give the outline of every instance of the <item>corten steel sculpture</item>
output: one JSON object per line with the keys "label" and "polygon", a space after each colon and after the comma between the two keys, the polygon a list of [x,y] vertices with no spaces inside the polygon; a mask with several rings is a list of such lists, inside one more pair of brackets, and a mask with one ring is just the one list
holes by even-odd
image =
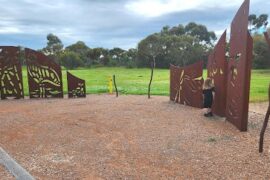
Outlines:
{"label": "corten steel sculpture", "polygon": [[[262,153],[263,151],[264,135],[268,124],[270,113],[270,85],[269,83],[269,88],[268,95],[269,101],[268,110],[267,110],[263,125],[263,126],[260,133],[259,149],[259,152]],[[267,42],[269,46],[270,49],[270,38],[267,32],[265,32],[264,35]]]}
{"label": "corten steel sculpture", "polygon": [[236,15],[231,25],[230,51],[230,58],[228,64],[228,74],[226,112],[226,118],[240,130],[245,131],[247,130],[248,120],[249,94],[250,86],[251,66],[253,45],[253,41],[248,31],[248,27],[249,5],[249,0],[246,0],[242,5]]}
{"label": "corten steel sculpture", "polygon": [[266,41],[269,46],[270,49],[270,38],[268,33],[266,32],[264,32],[264,34]]}
{"label": "corten steel sculpture", "polygon": [[47,57],[43,54],[39,52],[26,48],[25,51],[26,60],[28,77],[29,90],[29,94],[30,98],[63,98],[63,93],[62,76],[61,67]]}
{"label": "corten steel sculpture", "polygon": [[67,71],[67,75],[68,91],[68,97],[71,98],[82,97],[86,97],[86,91],[85,80],[83,80],[75,76],[68,72]]}
{"label": "corten steel sculpture", "polygon": [[268,123],[270,114],[270,85],[269,83],[269,88],[268,95],[269,101],[268,110],[267,110],[263,125],[262,129],[261,130],[260,136],[259,147],[259,152],[261,153],[263,152],[263,148],[264,136]]}
{"label": "corten steel sculpture", "polygon": [[202,79],[203,69],[203,63],[204,62],[200,61],[192,65],[184,67],[179,67],[172,65],[170,67],[170,99],[175,102],[186,105],[199,108],[202,108],[202,102],[203,100],[202,91],[203,77]]}
{"label": "corten steel sculpture", "polygon": [[0,46],[0,83],[1,95],[1,99],[5,99],[9,97],[11,97],[17,99],[24,98],[23,86],[21,65],[19,59],[20,50],[18,47],[6,46]]}
{"label": "corten steel sculpture", "polygon": [[227,73],[227,63],[225,55],[226,51],[226,31],[225,31],[218,42],[213,51],[209,56],[208,59],[208,63],[207,67],[208,71],[208,77],[212,78],[214,80],[215,90],[215,96],[212,108],[213,113],[222,117],[225,117],[226,113],[226,93]]}

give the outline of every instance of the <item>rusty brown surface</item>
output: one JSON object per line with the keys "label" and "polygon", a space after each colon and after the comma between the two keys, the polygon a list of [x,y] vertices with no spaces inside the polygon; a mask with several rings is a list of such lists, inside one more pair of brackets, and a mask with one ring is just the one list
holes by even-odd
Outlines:
{"label": "rusty brown surface", "polygon": [[228,82],[227,87],[226,118],[240,130],[245,131],[247,130],[248,116],[248,111],[249,95],[250,85],[251,63],[252,57],[253,41],[248,31],[249,0],[246,0],[242,5],[236,15],[231,25],[230,51],[230,58],[228,64]]}
{"label": "rusty brown surface", "polygon": [[264,34],[266,41],[269,46],[270,49],[270,38],[268,33],[266,32],[264,32]]}
{"label": "rusty brown surface", "polygon": [[24,98],[23,86],[21,65],[19,59],[20,50],[18,47],[8,46],[0,46],[0,79],[1,99],[5,99],[10,97],[12,98],[21,99],[19,98]]}
{"label": "rusty brown surface", "polygon": [[86,91],[85,80],[83,80],[75,76],[68,72],[67,71],[67,75],[68,91],[68,96],[69,98],[82,97],[86,97]]}
{"label": "rusty brown surface", "polygon": [[28,78],[29,90],[29,94],[30,98],[61,98],[63,97],[63,93],[62,76],[61,67],[47,57],[43,54],[34,50],[26,48],[25,51]]}
{"label": "rusty brown surface", "polygon": [[226,51],[226,30],[222,35],[218,42],[213,51],[209,56],[208,59],[208,63],[207,67],[208,71],[208,77],[212,78],[214,80],[215,90],[215,96],[212,108],[213,113],[222,117],[225,117],[226,113],[226,94],[227,74],[227,63],[225,55]]}
{"label": "rusty brown surface", "polygon": [[195,64],[184,67],[179,67],[172,65],[170,67],[170,99],[175,102],[186,105],[199,108],[202,108],[203,97],[202,94],[202,87],[203,81],[202,77],[203,71],[203,63],[204,62],[200,61],[196,63]]}

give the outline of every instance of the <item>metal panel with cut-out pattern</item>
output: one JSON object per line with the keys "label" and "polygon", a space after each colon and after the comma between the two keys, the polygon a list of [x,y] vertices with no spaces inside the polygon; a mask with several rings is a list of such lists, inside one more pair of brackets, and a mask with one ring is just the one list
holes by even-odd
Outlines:
{"label": "metal panel with cut-out pattern", "polygon": [[199,108],[202,108],[203,101],[202,90],[203,80],[202,76],[203,72],[203,63],[204,62],[200,61],[196,63],[195,64],[184,67],[179,67],[172,65],[170,67],[170,99],[175,102],[186,105]]}
{"label": "metal panel with cut-out pattern", "polygon": [[75,76],[68,72],[67,71],[67,75],[68,91],[68,96],[69,98],[82,97],[86,97],[86,91],[85,80],[83,80]]}
{"label": "metal panel with cut-out pattern", "polygon": [[21,65],[19,60],[20,50],[18,47],[8,46],[0,46],[0,79],[1,99],[13,98],[17,99],[24,98],[23,86],[22,73]]}
{"label": "metal panel with cut-out pattern", "polygon": [[43,54],[34,50],[26,48],[25,51],[26,60],[28,77],[29,89],[29,94],[30,98],[63,98],[63,93],[62,76],[61,67],[47,57]]}
{"label": "metal panel with cut-out pattern", "polygon": [[248,120],[249,94],[250,86],[251,67],[253,44],[253,40],[248,31],[249,4],[250,4],[249,0],[245,0],[245,1],[240,8],[237,13],[232,22],[231,27],[230,50],[230,58],[228,64],[227,96],[226,109],[226,118],[240,130],[245,131],[247,130]]}
{"label": "metal panel with cut-out pattern", "polygon": [[226,94],[227,88],[226,90],[227,78],[227,63],[225,55],[226,53],[226,30],[222,35],[215,47],[213,51],[209,56],[208,59],[208,63],[207,67],[208,71],[208,77],[212,78],[214,80],[215,90],[215,96],[212,108],[213,113],[222,117],[225,117],[226,113]]}

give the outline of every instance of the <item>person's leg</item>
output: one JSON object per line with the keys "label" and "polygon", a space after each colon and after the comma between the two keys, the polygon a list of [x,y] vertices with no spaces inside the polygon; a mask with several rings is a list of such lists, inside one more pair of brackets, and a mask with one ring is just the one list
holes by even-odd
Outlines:
{"label": "person's leg", "polygon": [[204,111],[204,116],[207,116],[209,112],[209,108],[205,108]]}
{"label": "person's leg", "polygon": [[209,116],[213,116],[212,111],[212,109],[210,108],[208,108],[208,114]]}
{"label": "person's leg", "polygon": [[211,108],[207,108],[206,113],[203,115],[206,117],[212,117],[213,116]]}

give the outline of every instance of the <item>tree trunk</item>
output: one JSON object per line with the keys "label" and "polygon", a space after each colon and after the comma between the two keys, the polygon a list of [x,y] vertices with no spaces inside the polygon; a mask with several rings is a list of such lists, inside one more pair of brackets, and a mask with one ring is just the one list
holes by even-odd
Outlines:
{"label": "tree trunk", "polygon": [[151,89],[151,85],[153,77],[154,70],[155,66],[155,56],[153,56],[153,60],[151,64],[151,74],[150,81],[148,87],[148,99],[150,99],[150,97],[151,91],[150,93]]}
{"label": "tree trunk", "polygon": [[113,75],[113,79],[116,92],[116,97],[118,97],[118,89],[117,88],[115,75]]}
{"label": "tree trunk", "polygon": [[268,108],[264,121],[263,126],[261,130],[260,136],[259,147],[259,152],[262,153],[263,151],[264,135],[268,124],[270,113],[270,83],[269,86],[269,104]]}

